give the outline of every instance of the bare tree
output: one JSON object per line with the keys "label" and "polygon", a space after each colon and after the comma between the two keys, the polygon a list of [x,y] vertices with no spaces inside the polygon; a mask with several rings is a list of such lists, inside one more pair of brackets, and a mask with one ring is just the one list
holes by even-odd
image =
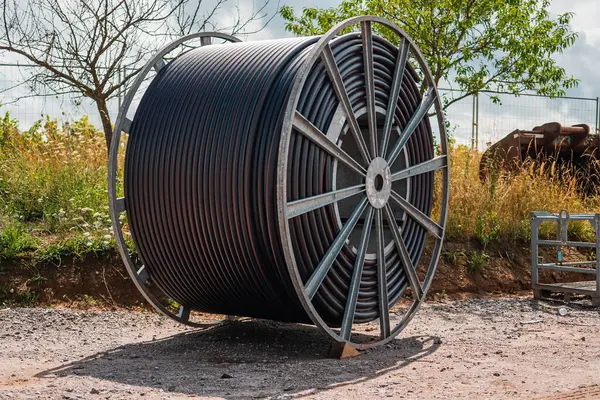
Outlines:
{"label": "bare tree", "polygon": [[268,0],[248,15],[243,17],[238,7],[235,19],[230,27],[219,27],[215,19],[229,0],[214,0],[208,5],[201,0],[0,0],[2,18],[0,32],[0,50],[17,54],[39,67],[28,83],[34,92],[40,93],[42,88],[46,89],[46,95],[73,94],[89,98],[95,103],[101,119],[107,146],[111,145],[112,123],[108,110],[108,101],[121,93],[144,65],[146,60],[171,39],[192,32],[222,29],[234,34],[249,34],[261,29],[271,20],[265,11]]}

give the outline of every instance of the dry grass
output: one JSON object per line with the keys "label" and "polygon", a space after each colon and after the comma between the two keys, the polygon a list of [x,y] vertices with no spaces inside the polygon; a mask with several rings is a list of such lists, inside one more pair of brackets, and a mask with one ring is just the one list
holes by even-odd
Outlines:
{"label": "dry grass", "polygon": [[[106,151],[103,137],[85,118],[66,127],[59,127],[56,121],[48,119],[37,124],[26,132],[17,132],[15,122],[7,115],[0,122],[0,258],[13,258],[32,251],[41,260],[59,260],[62,255],[109,251],[114,247],[108,210]],[[519,172],[509,177],[503,173],[483,184],[479,179],[479,165],[481,154],[460,146],[451,149],[451,191],[447,237],[454,241],[478,240],[484,247],[491,242],[524,242],[529,240],[530,213],[536,210],[582,212],[590,213],[600,210],[600,195],[583,195],[577,188],[576,180],[567,168],[559,168],[552,164],[526,163]],[[570,230],[584,239],[589,239],[593,233],[588,226],[574,224]],[[549,225],[543,234],[551,235]]]}
{"label": "dry grass", "polygon": [[[560,167],[551,162],[526,162],[517,173],[500,172],[483,184],[479,178],[479,165],[482,154],[470,150],[463,146],[459,146],[451,150],[451,192],[449,208],[449,221],[447,227],[448,239],[467,240],[475,237],[485,245],[486,240],[504,242],[529,241],[530,237],[529,225],[531,212],[540,210],[555,212],[565,209],[572,213],[592,213],[600,210],[600,195],[585,194],[578,189],[578,183],[571,169],[567,167]],[[590,239],[593,233],[589,224],[571,224],[572,233],[584,239]],[[541,234],[550,235],[551,226],[547,226]]]}

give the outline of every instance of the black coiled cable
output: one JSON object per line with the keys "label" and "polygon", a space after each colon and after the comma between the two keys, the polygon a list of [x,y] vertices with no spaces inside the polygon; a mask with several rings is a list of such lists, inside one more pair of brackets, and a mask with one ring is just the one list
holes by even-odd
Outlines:
{"label": "black coiled cable", "polygon": [[[164,67],[148,88],[137,110],[130,132],[125,165],[125,197],[132,238],[154,284],[179,303],[204,312],[302,322],[310,321],[296,295],[283,255],[277,218],[276,179],[283,116],[292,85],[316,38],[302,38],[208,46],[185,53]],[[293,132],[288,152],[288,202],[331,191],[339,174],[333,158],[300,134]],[[340,230],[335,207],[330,205],[292,219],[290,229],[297,266],[302,279],[306,282]],[[339,325],[343,314],[356,253],[351,244],[347,242],[312,301],[322,318],[332,325]],[[327,130],[338,107],[338,101],[323,66],[317,65],[308,75],[297,110],[322,131]],[[347,34],[330,43],[356,115],[366,106],[361,37],[357,34]],[[398,49],[384,40],[374,36],[375,99],[378,107],[386,109]],[[378,318],[376,260],[366,259],[354,322],[365,322]],[[408,65],[396,111],[396,123],[401,127],[406,124],[421,100],[416,72]],[[426,117],[406,145],[403,156],[412,165],[433,158],[431,127]],[[431,214],[433,174],[423,174],[410,178],[407,199],[425,214]],[[392,248],[386,255],[389,300],[392,305],[407,287],[407,280],[396,251]],[[397,215],[408,251],[415,264],[424,247],[425,230],[411,219]],[[343,134],[338,140],[349,142]]]}

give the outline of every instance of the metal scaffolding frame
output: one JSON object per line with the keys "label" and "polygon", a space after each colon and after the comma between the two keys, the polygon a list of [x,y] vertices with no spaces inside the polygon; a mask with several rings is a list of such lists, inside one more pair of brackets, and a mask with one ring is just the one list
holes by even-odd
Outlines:
{"label": "metal scaffolding frame", "polygon": [[[600,306],[600,260],[598,256],[600,252],[600,213],[594,214],[569,214],[565,209],[557,214],[542,211],[532,212],[531,225],[531,277],[533,293],[535,298],[546,298],[546,292],[555,292],[564,293],[565,300],[569,300],[572,293],[591,296],[592,306]],[[539,282],[539,269],[544,269],[584,274],[594,275],[595,279],[585,281],[549,284]],[[573,221],[586,221],[590,223],[596,233],[596,242],[587,242],[568,240],[568,224]],[[563,257],[563,247],[582,247],[595,249],[596,260],[569,262],[564,262]],[[545,240],[539,238],[539,226],[545,222],[553,222],[557,224],[557,240]],[[540,262],[539,251],[540,246],[558,246],[557,262],[553,263]],[[586,267],[584,266],[593,266],[593,268]]]}

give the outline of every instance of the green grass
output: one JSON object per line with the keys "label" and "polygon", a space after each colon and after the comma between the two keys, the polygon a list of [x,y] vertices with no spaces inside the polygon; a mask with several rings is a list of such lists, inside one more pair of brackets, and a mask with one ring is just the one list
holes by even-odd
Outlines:
{"label": "green grass", "polygon": [[0,259],[12,259],[37,248],[38,242],[27,230],[26,227],[13,221],[13,222],[4,224],[0,233]]}

